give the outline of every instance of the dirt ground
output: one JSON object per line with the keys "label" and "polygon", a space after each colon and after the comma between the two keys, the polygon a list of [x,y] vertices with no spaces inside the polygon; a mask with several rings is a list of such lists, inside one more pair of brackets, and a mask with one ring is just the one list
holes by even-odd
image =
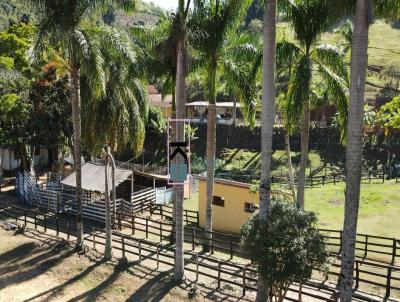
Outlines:
{"label": "dirt ground", "polygon": [[[173,282],[172,271],[158,272],[134,263],[126,265],[118,264],[116,260],[104,263],[101,259],[101,255],[94,251],[83,255],[79,255],[63,242],[54,237],[29,230],[23,235],[15,235],[13,231],[6,231],[0,227],[0,301],[90,301],[183,301],[212,301],[233,300],[215,296],[211,292],[198,287],[194,287],[188,282],[178,286]],[[191,297],[194,290],[194,297]]]}

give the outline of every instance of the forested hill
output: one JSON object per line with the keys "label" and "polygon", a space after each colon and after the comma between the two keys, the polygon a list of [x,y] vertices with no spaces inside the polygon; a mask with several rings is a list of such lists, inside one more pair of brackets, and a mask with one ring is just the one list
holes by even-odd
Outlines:
{"label": "forested hill", "polygon": [[[128,16],[110,7],[107,13],[98,17],[103,19],[106,22],[117,22],[123,25],[132,25],[136,24],[147,25],[153,25],[157,23],[160,15],[164,13],[163,9],[151,3],[150,4],[139,0],[136,13]],[[35,22],[36,18],[35,13],[31,10],[33,9],[26,4],[26,1],[20,0],[0,0],[0,31],[5,29],[9,24],[23,20]]]}

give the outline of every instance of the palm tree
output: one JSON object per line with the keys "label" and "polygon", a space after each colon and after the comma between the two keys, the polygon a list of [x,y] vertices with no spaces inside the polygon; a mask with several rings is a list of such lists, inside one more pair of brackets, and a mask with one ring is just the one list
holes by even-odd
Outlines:
{"label": "palm tree", "polygon": [[354,29],[352,38],[351,65],[350,100],[348,119],[348,132],[346,156],[346,179],[345,202],[345,213],[343,231],[342,253],[340,287],[340,297],[341,301],[348,302],[352,301],[353,289],[352,290],[356,238],[359,204],[362,162],[364,99],[367,66],[368,62],[367,52],[368,48],[368,31],[372,15],[371,10],[374,3],[375,13],[387,18],[400,18],[400,3],[396,0],[387,1],[377,0],[373,2],[368,0],[359,0],[349,3],[346,1],[336,4],[336,10],[340,3],[346,10],[350,10],[355,3],[355,8]]}
{"label": "palm tree", "polygon": [[[210,238],[212,229],[212,207],[215,165],[216,141],[216,92],[217,70],[219,64],[223,58],[223,52],[226,39],[228,33],[240,19],[243,13],[249,5],[249,1],[231,0],[212,0],[208,1],[196,1],[192,18],[190,24],[194,46],[199,52],[200,60],[207,71],[206,90],[206,96],[209,102],[208,110],[207,125],[207,193],[206,220],[205,225],[206,235]],[[204,249],[208,251],[208,243],[205,243]]]}
{"label": "palm tree", "polygon": [[[273,130],[275,113],[275,100],[276,96],[275,77],[276,53],[276,13],[277,7],[276,0],[265,0],[265,7],[263,29],[263,60],[262,99],[262,113],[261,136],[261,177],[259,191],[259,210],[260,224],[264,225],[267,221],[270,206],[271,180],[272,143]],[[269,291],[265,281],[259,273],[256,302],[269,301]]]}
{"label": "palm tree", "polygon": [[286,1],[286,13],[291,23],[300,46],[294,44],[286,41],[278,42],[278,56],[286,57],[295,54],[296,58],[289,82],[285,112],[285,118],[287,123],[294,125],[299,122],[299,117],[301,117],[301,158],[298,178],[297,199],[297,203],[298,207],[304,207],[305,180],[308,161],[309,129],[310,125],[310,97],[312,84],[316,85],[321,80],[327,84],[327,93],[335,101],[340,116],[339,121],[342,126],[346,124],[348,96],[348,72],[344,61],[342,52],[336,47],[329,45],[325,45],[313,47],[322,32],[325,31],[332,22],[326,1]]}
{"label": "palm tree", "polygon": [[44,52],[46,45],[59,45],[64,51],[66,57],[69,61],[70,97],[72,108],[73,131],[74,141],[74,161],[76,176],[77,226],[77,248],[81,248],[83,243],[82,197],[81,151],[81,94],[80,85],[81,73],[87,77],[89,86],[93,94],[99,97],[105,93],[105,89],[104,72],[103,68],[104,60],[97,42],[100,39],[108,39],[110,45],[118,46],[117,49],[124,51],[124,47],[118,48],[120,45],[118,37],[114,35],[112,31],[105,27],[101,27],[93,28],[84,23],[85,15],[98,9],[106,9],[112,2],[123,7],[126,11],[130,11],[134,9],[135,5],[134,1],[125,1],[121,0],[109,1],[44,0],[25,0],[38,10],[41,17],[38,35],[34,50],[36,55],[40,55]]}

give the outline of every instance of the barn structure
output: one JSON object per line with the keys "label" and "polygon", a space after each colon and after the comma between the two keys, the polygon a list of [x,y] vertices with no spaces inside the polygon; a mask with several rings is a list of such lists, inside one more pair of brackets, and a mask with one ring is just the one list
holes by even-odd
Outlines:
{"label": "barn structure", "polygon": [[[48,177],[48,181],[40,183],[37,179],[24,172],[17,174],[16,181],[16,190],[19,200],[31,206],[60,213],[64,212],[66,213],[75,214],[77,206],[76,199],[76,172],[61,180],[60,177]],[[172,199],[172,190],[165,187],[145,187],[134,185],[134,170],[119,168],[115,168],[116,200],[116,211],[134,214],[138,212],[142,212],[158,204],[170,203]],[[105,214],[105,167],[99,163],[86,163],[82,168],[82,187],[83,217],[89,219],[104,222]],[[111,169],[109,166],[109,192],[112,192]]]}

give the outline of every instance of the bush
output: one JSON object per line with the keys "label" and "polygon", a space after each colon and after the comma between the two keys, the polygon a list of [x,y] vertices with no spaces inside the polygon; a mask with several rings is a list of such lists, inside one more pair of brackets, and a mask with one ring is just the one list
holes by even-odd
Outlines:
{"label": "bush", "polygon": [[276,199],[271,201],[270,209],[267,222],[260,226],[259,216],[257,211],[241,228],[242,245],[251,252],[253,258],[258,265],[258,270],[266,283],[267,288],[274,289],[277,301],[282,301],[290,285],[295,282],[300,283],[304,282],[311,277],[313,269],[323,271],[327,271],[327,262],[328,256],[324,239],[316,227],[317,218],[313,212],[307,212],[297,208],[294,204]]}

